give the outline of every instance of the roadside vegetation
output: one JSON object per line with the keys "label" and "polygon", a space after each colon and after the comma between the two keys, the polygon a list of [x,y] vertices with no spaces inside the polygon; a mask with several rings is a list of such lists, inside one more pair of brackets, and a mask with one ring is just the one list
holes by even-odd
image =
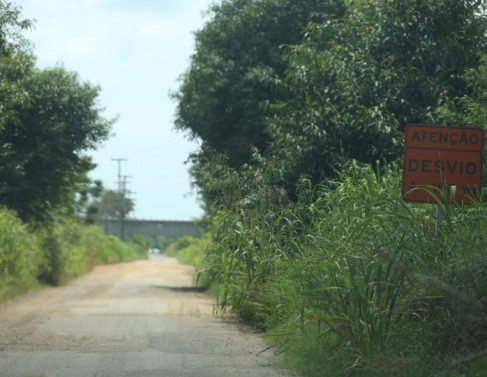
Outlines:
{"label": "roadside vegetation", "polygon": [[82,81],[78,75],[60,66],[46,69],[38,69],[28,40],[24,39],[23,32],[33,26],[32,20],[23,20],[20,7],[11,1],[0,0],[0,303],[26,291],[42,284],[62,284],[90,270],[97,264],[112,263],[143,258],[147,256],[148,241],[140,237],[124,243],[114,236],[105,236],[101,228],[86,224],[95,217],[97,207],[92,205],[103,193],[102,183],[89,179],[88,174],[95,166],[86,152],[96,148],[108,138],[114,120],[104,118],[103,111],[98,102],[100,88]]}
{"label": "roadside vegetation", "polygon": [[477,1],[356,0],[352,1],[225,0],[210,7],[208,23],[195,34],[196,48],[189,69],[182,75],[180,88],[173,96],[178,105],[176,127],[201,141],[201,148],[191,156],[193,180],[202,197],[206,215],[200,222],[207,232],[204,240],[187,240],[181,255],[198,265],[197,279],[213,288],[219,310],[232,309],[243,320],[265,330],[274,352],[285,354],[285,364],[308,376],[484,376],[487,369],[487,212],[485,197],[471,205],[454,205],[444,192],[436,205],[405,203],[401,197],[403,130],[408,123],[487,127],[487,22],[485,4]]}
{"label": "roadside vegetation", "polygon": [[[188,265],[197,266],[201,266],[206,256],[208,249],[212,243],[212,238],[211,233],[208,232],[201,237],[195,237],[189,236],[176,239],[165,249],[163,251],[165,255],[178,258],[177,259],[181,262]],[[199,277],[196,282],[202,285],[209,284],[209,280]]]}
{"label": "roadside vegetation", "polygon": [[61,285],[92,270],[95,265],[132,261],[147,258],[147,244],[135,238],[129,242],[123,242],[115,236],[106,236],[100,227],[92,225],[87,225],[78,220],[64,217],[57,218],[47,226],[38,227],[34,229],[31,225],[25,224],[11,211],[1,208],[0,213],[0,303],[44,284]]}
{"label": "roadside vegetation", "polygon": [[487,204],[480,202],[467,206],[438,203],[442,215],[438,218],[435,205],[409,204],[402,201],[400,189],[401,172],[398,166],[351,166],[346,173],[324,186],[314,187],[303,181],[299,201],[275,204],[279,193],[258,196],[251,206],[221,213],[214,217],[217,228],[200,238],[185,238],[171,245],[165,252],[197,267],[197,282],[210,287],[216,298],[219,310],[232,310],[243,320],[264,330],[274,353],[285,353],[286,365],[308,376],[483,376],[487,367],[487,328],[485,322],[487,314],[487,259],[484,254],[487,247]]}
{"label": "roadside vegetation", "polygon": [[302,187],[301,198],[296,202],[277,206],[259,199],[251,208],[227,212],[214,236],[214,242],[206,248],[206,258],[199,266],[198,273],[213,284],[220,309],[230,308],[244,320],[265,330],[275,352],[286,352],[288,364],[306,375],[315,376],[359,375],[364,376],[431,376],[446,373],[452,366],[452,376],[482,376],[486,369],[487,330],[484,322],[487,314],[486,247],[487,208],[484,203],[467,206],[440,205],[443,216],[440,232],[435,232],[437,220],[435,206],[405,204],[400,198],[400,172],[398,168],[374,169],[370,167],[352,167],[332,184],[314,188],[308,185]]}

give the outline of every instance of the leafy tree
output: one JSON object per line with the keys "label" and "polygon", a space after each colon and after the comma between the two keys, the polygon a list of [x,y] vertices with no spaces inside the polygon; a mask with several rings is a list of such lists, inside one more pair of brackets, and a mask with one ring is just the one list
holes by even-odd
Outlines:
{"label": "leafy tree", "polygon": [[434,117],[441,119],[447,124],[461,125],[475,127],[486,127],[487,123],[487,55],[484,55],[479,66],[468,71],[464,77],[469,88],[468,94],[453,100],[447,98],[441,101],[443,104],[435,110]]}
{"label": "leafy tree", "polygon": [[286,67],[282,59],[283,55],[282,44],[296,44],[302,39],[302,30],[311,19],[320,17],[326,13],[342,15],[345,7],[343,0],[226,0],[217,5],[213,5],[209,11],[211,19],[196,35],[196,52],[192,57],[190,69],[182,76],[180,90],[172,96],[177,100],[176,128],[189,132],[192,137],[202,139],[203,147],[195,159],[203,163],[210,157],[207,151],[213,150],[226,156],[230,167],[237,168],[250,161],[252,147],[262,150],[266,150],[265,119],[269,110],[269,104],[286,97],[287,90],[277,90],[273,83],[275,78],[283,77]]}
{"label": "leafy tree", "polygon": [[479,66],[480,54],[487,48],[485,7],[481,2],[470,0],[463,1],[451,0],[426,1],[408,0],[389,1],[381,0],[361,0],[352,2],[341,21],[326,16],[323,22],[309,25],[302,43],[291,47],[287,60],[288,64],[287,79],[281,84],[292,90],[294,96],[278,106],[268,129],[274,141],[267,162],[278,170],[289,191],[301,176],[307,176],[317,183],[328,177],[334,177],[336,169],[340,170],[353,159],[369,164],[378,160],[392,161],[400,158],[402,150],[402,130],[407,123],[446,122],[436,110],[446,102],[457,102],[459,98],[474,91],[464,78],[466,72]]}
{"label": "leafy tree", "polygon": [[6,123],[15,119],[15,107],[21,106],[27,99],[27,94],[22,85],[22,79],[26,72],[32,68],[34,60],[30,53],[28,48],[29,44],[22,35],[22,31],[31,27],[32,22],[28,20],[22,20],[20,16],[20,9],[8,1],[0,0],[0,129],[4,128]]}
{"label": "leafy tree", "polygon": [[2,150],[0,165],[0,202],[17,211],[20,217],[25,220],[44,220],[49,211],[65,204],[70,201],[79,185],[87,181],[87,173],[94,168],[91,158],[83,154],[86,150],[95,148],[99,143],[107,138],[113,121],[105,119],[101,116],[102,109],[96,104],[100,89],[87,83],[80,82],[77,74],[69,72],[62,67],[44,70],[33,69],[21,80],[29,96],[29,101],[25,108],[18,108],[17,119],[8,123],[0,135],[0,143]]}
{"label": "leafy tree", "polygon": [[134,210],[134,202],[133,200],[122,195],[119,192],[111,190],[105,190],[102,194],[100,199],[96,200],[92,203],[92,207],[97,208],[96,214],[96,218],[99,220],[108,218],[113,219],[117,219],[121,217],[119,216],[125,217]]}
{"label": "leafy tree", "polygon": [[94,224],[98,212],[98,208],[94,204],[95,201],[99,199],[104,191],[102,181],[88,178],[83,182],[81,182],[76,190],[76,194],[71,205],[69,207],[73,209],[71,213],[80,217],[88,224]]}

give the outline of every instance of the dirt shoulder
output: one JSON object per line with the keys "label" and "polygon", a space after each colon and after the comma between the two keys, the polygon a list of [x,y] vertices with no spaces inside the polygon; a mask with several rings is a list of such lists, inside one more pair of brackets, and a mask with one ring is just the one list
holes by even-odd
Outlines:
{"label": "dirt shoulder", "polygon": [[270,366],[275,360],[271,351],[261,353],[267,346],[253,329],[238,323],[231,315],[220,319],[213,315],[213,299],[192,285],[193,268],[179,264],[176,260],[155,254],[147,261],[98,267],[90,274],[76,280],[65,286],[32,292],[0,307],[0,376],[17,377],[98,376],[213,376],[291,376],[284,371]]}

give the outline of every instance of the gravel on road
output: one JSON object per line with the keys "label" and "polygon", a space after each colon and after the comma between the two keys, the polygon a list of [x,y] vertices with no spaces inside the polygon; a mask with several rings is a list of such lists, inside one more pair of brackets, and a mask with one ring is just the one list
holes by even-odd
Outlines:
{"label": "gravel on road", "polygon": [[214,299],[192,284],[194,269],[163,255],[150,255],[148,260],[131,263],[96,267],[94,271],[64,286],[43,288],[0,306],[0,377],[111,377],[115,376],[214,377],[266,376],[270,377],[293,376],[290,372],[272,366],[276,359],[271,351],[261,352],[268,347],[257,331],[240,323],[230,314],[223,317],[214,315]]}

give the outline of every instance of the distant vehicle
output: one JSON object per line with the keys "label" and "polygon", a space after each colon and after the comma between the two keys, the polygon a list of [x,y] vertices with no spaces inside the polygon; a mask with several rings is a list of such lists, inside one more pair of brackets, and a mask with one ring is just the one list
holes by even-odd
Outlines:
{"label": "distant vehicle", "polygon": [[160,254],[161,252],[162,251],[158,248],[152,248],[151,250],[150,248],[150,253],[153,254]]}

